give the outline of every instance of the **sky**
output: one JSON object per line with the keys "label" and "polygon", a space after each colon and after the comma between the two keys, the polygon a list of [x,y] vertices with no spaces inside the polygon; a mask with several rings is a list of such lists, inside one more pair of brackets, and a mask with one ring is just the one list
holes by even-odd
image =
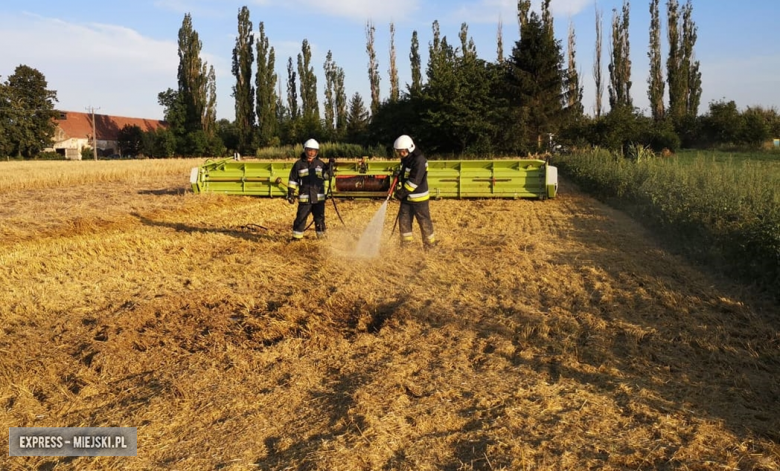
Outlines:
{"label": "sky", "polygon": [[[409,56],[413,31],[417,31],[421,58],[424,66],[435,20],[451,45],[459,45],[458,33],[465,22],[481,59],[496,62],[499,29],[506,58],[519,37],[516,0],[186,0],[138,0],[123,2],[100,0],[2,0],[0,12],[0,81],[5,81],[20,64],[39,70],[57,96],[56,109],[67,111],[88,111],[117,116],[163,119],[164,109],[158,103],[157,94],[170,88],[177,89],[178,33],[187,12],[202,44],[201,58],[215,69],[217,89],[217,119],[234,120],[232,60],[239,9],[247,5],[255,35],[261,21],[275,55],[277,73],[286,96],[287,60],[291,56],[295,65],[304,39],[310,43],[320,105],[324,100],[324,61],[329,50],[335,63],[344,70],[347,96],[359,93],[368,108],[370,100],[366,46],[366,24],[370,20],[375,27],[375,47],[380,75],[380,92],[383,100],[389,96],[390,24],[395,26],[394,42],[401,89],[411,82]],[[693,19],[698,30],[695,55],[700,62],[703,92],[699,114],[706,113],[711,102],[733,100],[741,110],[751,106],[780,109],[780,30],[777,26],[780,4],[777,0],[693,0]],[[596,10],[601,11],[603,24],[602,75],[608,80],[609,40],[613,10],[620,11],[624,0],[552,0],[555,33],[565,52],[569,27],[574,27],[576,63],[584,90],[583,103],[586,113],[593,114],[595,103],[594,72]],[[630,1],[631,96],[636,107],[648,114],[649,102],[647,95],[649,24],[649,0]],[[666,41],[666,0],[661,0],[663,64],[669,48]],[[601,102],[608,108],[607,90]],[[540,0],[533,0],[534,8],[538,13]]]}

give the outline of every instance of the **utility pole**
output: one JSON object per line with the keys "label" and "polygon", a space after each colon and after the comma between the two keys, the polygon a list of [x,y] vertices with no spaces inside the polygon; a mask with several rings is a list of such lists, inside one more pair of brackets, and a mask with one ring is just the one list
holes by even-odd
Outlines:
{"label": "utility pole", "polygon": [[97,147],[96,130],[95,113],[95,109],[94,107],[90,107],[86,109],[91,112],[92,117],[93,139],[93,157],[96,162],[98,160],[97,155]]}

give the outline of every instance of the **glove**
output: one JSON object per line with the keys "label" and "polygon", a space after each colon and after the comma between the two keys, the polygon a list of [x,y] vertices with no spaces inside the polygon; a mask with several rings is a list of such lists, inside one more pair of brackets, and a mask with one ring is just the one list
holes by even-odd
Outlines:
{"label": "glove", "polygon": [[290,188],[288,188],[288,193],[287,200],[290,204],[294,204],[295,202],[295,198],[294,189]]}
{"label": "glove", "polygon": [[394,179],[395,178],[397,177],[401,174],[401,170],[400,168],[396,168],[393,173],[392,175]]}
{"label": "glove", "polygon": [[328,165],[332,168],[336,162],[334,157],[330,157],[328,160]]}
{"label": "glove", "polygon": [[409,191],[402,187],[401,187],[394,192],[394,197],[400,201],[404,199],[409,195]]}

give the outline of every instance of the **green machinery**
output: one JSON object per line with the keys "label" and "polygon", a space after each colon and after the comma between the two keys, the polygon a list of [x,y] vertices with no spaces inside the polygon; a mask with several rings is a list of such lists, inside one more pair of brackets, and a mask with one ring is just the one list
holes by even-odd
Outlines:
{"label": "green machinery", "polygon": [[[431,198],[534,198],[541,199],[554,198],[558,192],[557,168],[540,159],[499,159],[495,160],[428,160],[428,182]],[[238,161],[228,159],[217,161],[208,161],[202,166],[193,168],[191,174],[192,189],[196,193],[210,192],[215,193],[272,197],[286,197],[288,178],[294,161]],[[330,189],[326,188],[333,197],[350,198],[386,198],[390,191],[394,172],[400,165],[398,161],[368,160],[364,158],[356,161],[337,160]]]}

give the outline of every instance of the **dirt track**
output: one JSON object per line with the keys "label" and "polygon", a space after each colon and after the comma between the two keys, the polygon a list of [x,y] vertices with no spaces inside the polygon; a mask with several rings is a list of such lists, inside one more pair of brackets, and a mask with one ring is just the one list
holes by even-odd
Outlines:
{"label": "dirt track", "polygon": [[389,210],[381,259],[361,260],[350,257],[357,237],[382,202],[336,201],[347,226],[342,226],[329,202],[330,240],[287,243],[295,207],[281,200],[189,194],[182,178],[164,177],[134,187],[121,183],[1,194],[0,319],[2,427],[63,426],[138,426],[137,458],[0,458],[0,468],[34,469],[494,469],[780,469],[780,317],[778,307],[693,266],[661,247],[638,223],[563,184],[559,199],[547,201],[437,201],[430,204],[441,248],[429,254],[416,247],[404,253],[390,236],[396,205]]}

